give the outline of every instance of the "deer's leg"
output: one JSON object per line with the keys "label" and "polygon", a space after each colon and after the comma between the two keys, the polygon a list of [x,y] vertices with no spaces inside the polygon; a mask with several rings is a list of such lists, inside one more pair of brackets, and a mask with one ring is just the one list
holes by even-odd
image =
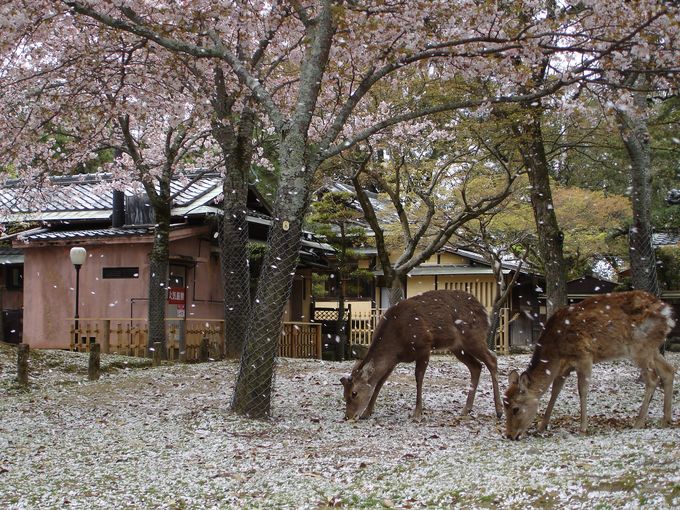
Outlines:
{"label": "deer's leg", "polygon": [[422,417],[422,388],[424,376],[426,370],[429,362],[429,352],[427,355],[416,360],[415,372],[416,384],[416,406],[412,418],[419,421]]}
{"label": "deer's leg", "polygon": [[375,403],[377,399],[379,393],[383,385],[391,373],[391,369],[387,374],[382,377],[376,385],[372,396],[370,400],[368,405],[362,414],[360,418],[363,419],[367,418],[371,416],[373,412]]}
{"label": "deer's leg", "polygon": [[673,381],[675,371],[673,367],[658,351],[655,356],[656,371],[663,383],[664,398],[663,419],[663,423],[670,426],[672,419]]}
{"label": "deer's leg", "polygon": [[501,419],[503,415],[503,406],[500,393],[497,376],[497,359],[495,353],[485,348],[480,353],[472,352],[470,353],[478,360],[482,362],[486,366],[490,373],[492,382],[495,408],[497,418]]}
{"label": "deer's leg", "polygon": [[585,433],[587,429],[587,399],[588,393],[592,370],[592,363],[585,363],[577,368],[578,386],[578,390],[580,402],[581,423],[580,428],[581,433]]}
{"label": "deer's leg", "polygon": [[[653,362],[647,361],[639,361],[638,364],[641,370],[641,376],[645,384],[645,391],[640,410],[634,424],[634,428],[643,428],[645,425],[648,412],[648,408],[659,380],[659,376]],[[664,408],[665,406],[665,398],[664,400]]]}
{"label": "deer's leg", "polygon": [[481,372],[481,363],[473,356],[461,350],[458,350],[453,353],[460,361],[466,365],[470,372],[471,377],[469,391],[467,397],[466,403],[461,415],[466,416],[472,408]]}
{"label": "deer's leg", "polygon": [[561,373],[552,383],[551,394],[547,407],[538,428],[539,432],[542,432],[546,430],[556,401],[565,383],[567,377],[572,370],[568,369]]}

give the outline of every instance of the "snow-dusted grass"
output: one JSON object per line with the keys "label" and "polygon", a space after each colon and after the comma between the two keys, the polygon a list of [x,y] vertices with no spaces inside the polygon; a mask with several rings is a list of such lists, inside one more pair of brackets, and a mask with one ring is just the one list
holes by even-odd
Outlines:
{"label": "snow-dusted grass", "polygon": [[[501,438],[501,424],[495,420],[489,375],[484,371],[472,417],[463,420],[458,415],[464,404],[468,375],[464,366],[443,355],[433,358],[425,380],[425,420],[417,424],[408,419],[416,398],[412,365],[400,365],[382,390],[373,418],[355,423],[344,423],[339,377],[349,372],[352,364],[283,359],[278,362],[274,402],[274,416],[270,422],[247,420],[228,411],[237,364],[229,362],[147,368],[144,360],[103,355],[106,371],[99,382],[87,382],[87,355],[59,352],[33,353],[31,388],[23,390],[14,385],[16,359],[14,349],[0,346],[0,509],[87,509],[332,508],[680,508],[680,403],[675,390],[674,426],[660,429],[661,392],[656,394],[650,409],[650,423],[645,431],[631,429],[644,390],[634,367],[624,361],[595,366],[589,403],[590,429],[585,437],[578,434],[578,404],[573,377],[566,385],[554,413],[551,431],[513,442]],[[502,387],[511,368],[524,368],[528,355],[499,357]],[[668,355],[675,367],[680,366],[680,354]]]}

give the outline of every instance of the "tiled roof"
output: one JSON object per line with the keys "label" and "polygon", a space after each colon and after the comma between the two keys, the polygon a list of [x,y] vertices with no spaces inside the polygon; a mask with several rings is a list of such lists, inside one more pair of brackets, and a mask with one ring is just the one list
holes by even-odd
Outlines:
{"label": "tiled roof", "polygon": [[680,245],[680,232],[658,232],[653,234],[652,244],[657,247],[659,246]]}
{"label": "tiled roof", "polygon": [[[111,175],[88,174],[86,175],[54,177],[39,188],[27,186],[19,181],[8,181],[0,189],[0,221],[22,221],[81,220],[89,219],[102,220],[110,217],[113,205],[113,194]],[[191,214],[193,210],[205,205],[215,205],[215,199],[222,194],[222,180],[218,174],[206,174],[199,177],[194,181],[190,179],[176,180],[171,183],[171,192],[176,195],[173,204],[173,214],[182,215]],[[127,193],[138,192],[129,187]]]}
{"label": "tiled roof", "polygon": [[680,204],[680,189],[671,189],[668,193],[667,198],[666,200],[669,205],[676,205]]}
{"label": "tiled roof", "polygon": [[20,248],[4,247],[0,247],[0,265],[11,264],[22,264],[24,261],[24,257],[23,252]]}
{"label": "tiled roof", "polygon": [[112,228],[92,229],[68,231],[46,231],[29,233],[19,238],[26,241],[44,241],[71,240],[88,238],[108,238],[149,235],[152,231],[152,228],[142,227],[134,228]]}
{"label": "tiled roof", "polygon": [[18,255],[23,254],[21,250],[17,248],[0,246],[0,257],[8,255]]}

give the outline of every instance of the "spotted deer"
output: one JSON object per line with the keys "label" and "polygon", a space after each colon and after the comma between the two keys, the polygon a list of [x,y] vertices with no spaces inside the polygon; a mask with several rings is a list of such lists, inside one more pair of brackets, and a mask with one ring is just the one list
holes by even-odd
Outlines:
{"label": "spotted deer", "polygon": [[640,429],[645,424],[650,402],[659,380],[663,383],[664,399],[663,422],[670,425],[674,368],[664,359],[659,350],[669,332],[675,325],[671,307],[650,293],[639,291],[631,291],[591,297],[579,303],[559,309],[548,321],[537,343],[528,367],[521,375],[514,371],[509,374],[509,386],[505,394],[506,436],[511,439],[519,439],[527,430],[537,414],[540,399],[552,383],[551,397],[539,426],[539,432],[546,429],[556,400],[568,376],[572,371],[576,371],[581,413],[580,431],[585,434],[587,427],[586,402],[593,364],[614,359],[630,359],[640,368],[645,384],[645,392],[635,426]]}
{"label": "spotted deer", "polygon": [[488,327],[488,318],[484,308],[475,297],[466,292],[451,290],[434,290],[402,301],[388,309],[376,327],[371,344],[363,360],[358,361],[349,377],[341,377],[346,405],[345,419],[353,420],[370,416],[373,412],[376,399],[383,385],[398,363],[415,361],[416,403],[412,418],[419,420],[422,416],[422,390],[423,378],[433,349],[450,349],[457,358],[467,366],[470,372],[471,382],[462,415],[468,414],[472,407],[481,372],[482,363],[490,370],[493,387],[496,415],[500,418],[503,411],[497,379],[497,364],[495,355],[486,347],[486,334]]}

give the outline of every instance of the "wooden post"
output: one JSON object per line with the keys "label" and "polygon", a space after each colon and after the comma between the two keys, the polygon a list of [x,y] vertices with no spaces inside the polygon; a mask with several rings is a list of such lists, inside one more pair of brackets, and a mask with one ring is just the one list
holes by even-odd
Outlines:
{"label": "wooden post", "polygon": [[322,339],[321,324],[317,324],[319,325],[316,325],[316,345],[317,357],[318,359],[322,359],[323,350],[322,343]]}
{"label": "wooden post", "polygon": [[201,340],[200,349],[199,362],[208,362],[210,355],[210,349],[209,338],[204,336]]}
{"label": "wooden post", "polygon": [[100,357],[101,347],[99,343],[94,343],[90,345],[89,361],[88,372],[88,380],[93,381],[99,380],[100,376]]}
{"label": "wooden post", "polygon": [[28,386],[28,374],[29,366],[28,368],[29,358],[29,345],[23,343],[18,345],[17,354],[17,381],[19,385],[24,386]]}
{"label": "wooden post", "polygon": [[111,321],[107,319],[103,321],[103,334],[101,348],[101,352],[106,353],[106,354],[110,353],[110,343]]}
{"label": "wooden post", "polygon": [[[221,325],[215,331],[218,336],[219,354],[219,359],[223,361],[226,357],[226,335],[224,329]],[[222,323],[217,323],[220,324]]]}
{"label": "wooden post", "polygon": [[179,333],[178,346],[178,360],[181,362],[186,362],[187,358],[187,352],[186,354],[187,346],[186,338],[187,334],[187,320],[182,320],[180,324],[181,328]]}
{"label": "wooden post", "polygon": [[153,361],[153,366],[160,366],[161,362],[162,355],[161,348],[161,342],[154,342]]}

